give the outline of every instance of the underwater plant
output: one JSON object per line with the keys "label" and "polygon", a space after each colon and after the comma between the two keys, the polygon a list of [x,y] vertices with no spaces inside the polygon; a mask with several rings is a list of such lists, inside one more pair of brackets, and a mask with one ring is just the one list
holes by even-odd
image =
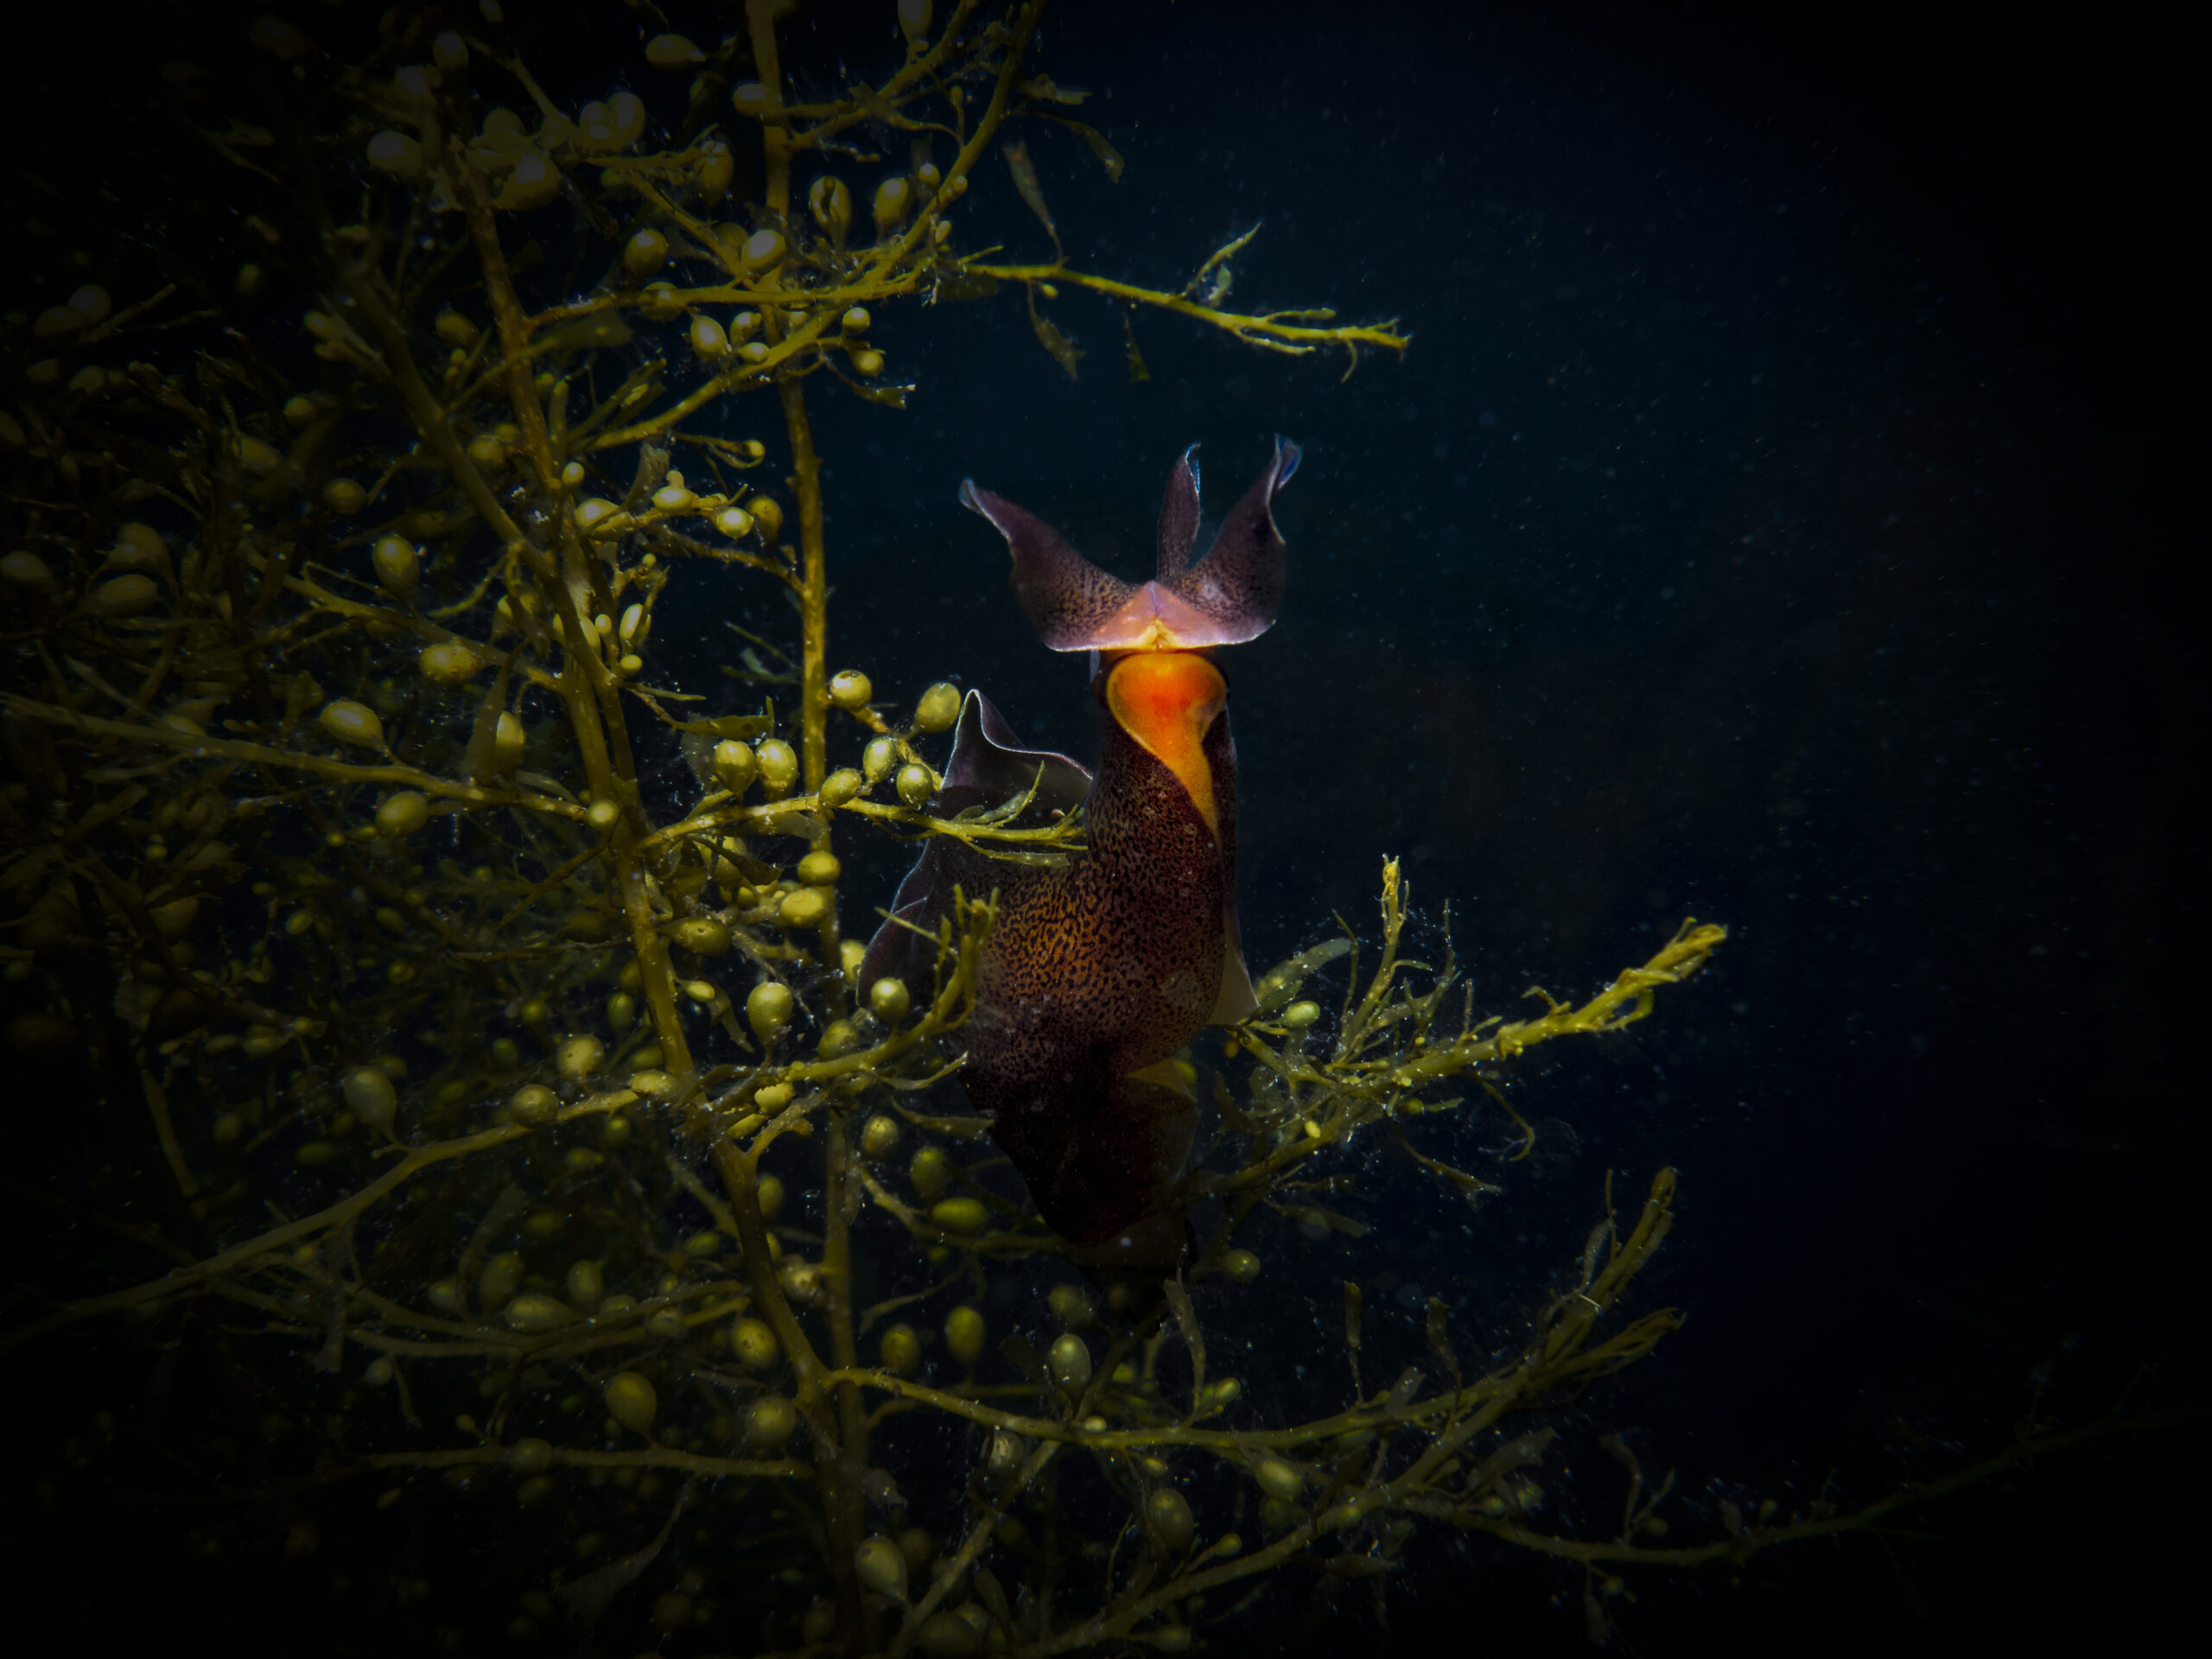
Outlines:
{"label": "underwater plant", "polygon": [[[1454,1333],[1442,1299],[1425,1309],[1433,1370],[1362,1382],[1363,1292],[1342,1287],[1351,1398],[1324,1419],[1270,1421],[1208,1352],[1209,1311],[1259,1278],[1258,1218],[1356,1233],[1325,1199],[1357,1187],[1372,1143],[1478,1204],[1495,1182],[1445,1160],[1425,1131],[1485,1112],[1510,1126],[1503,1166],[1532,1143],[1502,1084],[1529,1048],[1637,1021],[1724,941],[1695,922],[1583,1002],[1485,1019],[1451,960],[1413,961],[1398,865],[1383,863],[1378,942],[1338,931],[1255,977],[1204,1047],[1194,1016],[1156,1054],[1088,1077],[1110,1127],[1132,1077],[1171,1103],[1131,1199],[1014,1143],[995,1151],[978,1029],[1024,893],[1095,862],[1102,817],[948,683],[889,698],[830,651],[831,556],[809,401],[823,389],[904,406],[874,315],[1020,289],[1029,333],[1071,374],[1079,353],[1040,307],[1075,290],[1291,355],[1407,349],[1396,326],[1226,307],[1235,239],[1172,289],[1095,275],[1067,259],[1017,122],[1070,128],[1118,176],[1121,158],[1031,58],[1042,4],[896,4],[902,48],[875,84],[804,100],[779,60],[784,6],[754,0],[718,44],[660,32],[622,72],[690,78],[665,120],[628,90],[569,110],[546,95],[499,13],[250,20],[238,37],[181,39],[158,75],[168,122],[194,147],[124,181],[160,261],[124,249],[43,309],[10,315],[0,437],[9,621],[0,864],[10,1052],[86,1104],[13,1179],[60,1247],[17,1268],[4,1344],[15,1357],[80,1351],[86,1395],[63,1452],[86,1501],[157,1486],[184,1558],[320,1561],[328,1618],[555,1645],[649,1627],[684,1650],[1024,1655],[1199,1642],[1285,1568],[1331,1586],[1388,1579],[1421,1526],[1454,1528],[1582,1563],[1593,1629],[1631,1564],[1693,1566],[1866,1523],[1819,1503],[1663,1546],[1669,1486],[1635,1466],[1618,1532],[1577,1539],[1535,1525],[1549,1410],[1656,1347],[1681,1316],[1628,1300],[1671,1223],[1672,1172],[1596,1224],[1524,1331]],[[715,714],[697,663],[651,656],[655,626],[722,574],[743,579],[746,708]],[[1057,257],[1020,265],[963,243],[960,205],[995,149]],[[885,833],[921,842],[926,903],[847,892],[839,846]],[[1192,663],[1272,620],[1280,576],[1216,636],[1167,629],[1145,663]],[[1184,574],[1198,507],[1187,464],[1171,495],[1160,581]],[[1135,1272],[1085,1254],[1135,1221],[1173,1216]],[[1200,954],[1217,971],[1236,944],[1224,856]],[[1189,731],[1185,771],[1228,786],[1211,712]],[[1045,634],[1056,650],[1144,645],[1088,620]],[[1296,451],[1283,448],[1239,526],[1257,536]],[[1026,514],[982,491],[970,497],[1025,556]],[[35,228],[57,246],[79,233],[55,188]],[[1211,681],[1182,680],[1171,712],[1217,709]],[[180,1434],[141,1384],[208,1420]]]}

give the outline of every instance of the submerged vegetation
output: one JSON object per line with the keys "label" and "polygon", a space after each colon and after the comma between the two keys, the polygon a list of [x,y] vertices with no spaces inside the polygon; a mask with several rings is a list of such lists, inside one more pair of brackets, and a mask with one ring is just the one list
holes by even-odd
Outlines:
{"label": "submerged vegetation", "polygon": [[[666,1639],[678,1652],[1028,1653],[1198,1643],[1285,1567],[1325,1590],[1387,1577],[1420,1526],[1454,1527],[1582,1563],[1593,1629],[1630,1563],[1694,1565],[1862,1522],[1822,1506],[1738,1515],[1713,1542],[1662,1544],[1669,1484],[1636,1468],[1617,1533],[1575,1539],[1538,1526],[1547,1411],[1655,1347],[1679,1315],[1624,1305],[1670,1223],[1671,1172],[1622,1215],[1611,1204],[1524,1330],[1456,1332],[1443,1300],[1427,1305],[1433,1370],[1361,1381],[1362,1292],[1342,1287],[1351,1398],[1320,1421],[1269,1421],[1207,1352],[1208,1310],[1264,1274],[1254,1217],[1357,1233],[1332,1207],[1378,1141],[1473,1202],[1495,1186],[1423,1143],[1432,1117],[1495,1113],[1510,1161],[1530,1141],[1499,1087],[1503,1068],[1536,1043],[1623,1027],[1705,963],[1723,933],[1695,924],[1589,1001],[1510,1022],[1478,1018],[1453,969],[1408,961],[1398,873],[1385,865],[1378,958],[1336,936],[1260,978],[1260,1011],[1203,1057],[1218,1130],[1185,1185],[1203,1224],[1180,1276],[1099,1288],[1072,1269],[946,1081],[957,1070],[991,895],[968,894],[940,932],[929,982],[852,982],[883,894],[843,891],[841,837],[956,836],[1008,861],[1061,857],[1083,825],[926,815],[958,696],[944,684],[888,697],[830,652],[830,560],[810,398],[905,399],[873,314],[1020,292],[1022,327],[1072,374],[1081,355],[1045,308],[1081,291],[1118,307],[1131,373],[1145,372],[1131,318],[1162,312],[1282,353],[1404,350],[1395,327],[1225,308],[1235,241],[1172,289],[1095,275],[1069,263],[1020,131],[1058,123],[1118,177],[1122,160],[1032,59],[1040,7],[901,1],[881,81],[803,102],[779,60],[780,6],[755,0],[718,45],[660,32],[608,73],[650,89],[559,106],[490,4],[461,22],[397,8],[328,37],[273,16],[169,44],[138,173],[95,204],[58,173],[28,209],[55,291],[4,321],[7,658],[0,887],[12,1063],[52,1084],[38,1163],[10,1169],[11,1205],[69,1245],[12,1268],[5,1345],[102,1380],[62,1418],[63,1507],[144,1501],[186,1559],[312,1567],[333,1625],[442,1632],[451,1649]],[[657,614],[698,593],[709,565],[753,583],[746,671],[775,696],[714,715],[702,664],[652,656]],[[959,206],[993,152],[1057,250],[1050,264],[1011,264],[963,243]]]}

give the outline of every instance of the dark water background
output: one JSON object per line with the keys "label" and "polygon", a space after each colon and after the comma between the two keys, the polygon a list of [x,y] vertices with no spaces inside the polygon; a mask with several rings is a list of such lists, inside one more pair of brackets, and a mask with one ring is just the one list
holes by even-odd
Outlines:
{"label": "dark water background", "polygon": [[[1486,1008],[1510,1013],[1529,984],[1586,995],[1694,913],[1732,932],[1712,969],[1630,1033],[1531,1056],[1513,1087],[1541,1147],[1478,1212],[1375,1157],[1358,1244],[1263,1230],[1261,1285],[1213,1305],[1217,1356],[1272,1416],[1341,1407],[1340,1280],[1368,1288],[1370,1382],[1426,1357],[1418,1308],[1431,1292],[1452,1301],[1464,1356],[1512,1348],[1529,1307],[1580,1249],[1610,1169],[1628,1204],[1662,1163],[1681,1171],[1678,1227],[1638,1294],[1691,1310],[1688,1326],[1572,1413],[1546,1478],[1562,1531],[1610,1533],[1621,1485],[1597,1438],[1621,1430],[1650,1471],[1677,1470],[1676,1540],[1710,1535],[1721,1497],[1803,1503],[1833,1470],[1846,1503],[1951,1471],[2006,1443],[2048,1365],[2047,1421],[2202,1401],[2187,1246],[2206,1149],[2189,948],[2202,924],[2202,625],[2185,598],[2204,540],[2187,501],[2202,473],[2183,399],[2203,286],[2179,249],[2202,191],[2184,181],[2177,48],[2119,11],[2043,36],[2000,9],[1349,7],[1292,3],[1058,7],[1038,58],[1128,158],[1118,186],[1064,129],[1023,130],[1075,262],[1172,289],[1217,245],[1262,219],[1231,299],[1401,320],[1415,339],[1404,361],[1277,359],[1148,313],[1134,323],[1153,378],[1128,384],[1116,311],[1071,290],[1051,314],[1090,353],[1072,384],[1034,342],[1016,296],[923,315],[884,307],[875,340],[919,389],[903,415],[835,394],[814,401],[829,472],[835,655],[900,699],[940,676],[987,689],[1027,740],[1091,753],[1083,665],[1038,648],[1006,590],[1000,542],[953,499],[964,474],[1028,505],[1126,575],[1145,575],[1159,493],[1175,454],[1203,441],[1209,507],[1224,509],[1285,432],[1308,457],[1281,504],[1293,583],[1277,628],[1228,657],[1241,759],[1243,925],[1255,965],[1371,917],[1381,858],[1402,857],[1432,948],[1449,932]],[[2028,1629],[2132,1644],[2204,1527],[2174,1514],[2204,1479],[2202,1428],[2107,1441],[1903,1519],[1914,1538],[1798,1548],[1727,1577],[1637,1575],[1621,1630],[1631,1652],[1777,1637],[1813,1651],[1849,1637],[1910,1651]],[[1302,1633],[1294,1595],[1245,1627],[1251,1649],[1584,1650],[1574,1570],[1439,1538],[1389,1589]],[[830,92],[894,60],[886,5],[810,8],[784,31],[799,90]],[[968,198],[960,235],[1041,259],[1047,244],[993,160]],[[735,595],[700,572],[690,624],[661,623],[657,668],[704,681]],[[608,91],[599,12],[538,65],[564,106]],[[1425,1127],[1431,1149],[1473,1164],[1503,1136],[1478,1121]],[[855,894],[896,878],[893,855],[855,847]],[[670,7],[671,23],[710,40],[722,14]]]}
{"label": "dark water background", "polygon": [[[1320,938],[1332,909],[1368,925],[1381,855],[1395,852],[1496,1010],[1532,983],[1585,994],[1693,913],[1732,930],[1714,969],[1634,1032],[1528,1067],[1515,1101],[1548,1124],[1544,1154],[1478,1217],[1377,1160],[1360,1245],[1279,1236],[1249,1328],[1284,1410],[1341,1400],[1338,1280],[1357,1273],[1408,1362],[1423,1358],[1417,1304],[1432,1289],[1497,1332],[1580,1243],[1609,1167],[1633,1194],[1662,1161],[1681,1170],[1681,1224],[1643,1293],[1693,1311],[1659,1355],[1592,1397],[1567,1438],[1567,1524],[1609,1530],[1619,1478],[1594,1439],[1620,1427],[1649,1467],[1679,1470],[1699,1535],[1725,1491],[1802,1501],[1832,1469],[1851,1500],[2001,1447],[2026,1413],[2034,1370],[2056,1363],[2045,1417],[2100,1415],[2139,1366],[2154,1373],[2132,1401],[2175,1402],[2193,1389],[2174,1265],[2202,1165],[2202,1086],[2186,1081],[2195,1020],[2175,982],[2202,915],[2195,814],[2202,658],[2181,581],[2203,545],[2179,498],[2195,463],[2180,423],[2184,276],[2157,50],[2113,22],[2058,42],[1993,9],[1775,16],[1745,10],[1150,5],[1058,12],[1041,59],[1129,159],[1112,186],[1072,135],[1039,124],[1027,137],[1071,256],[1089,268],[1170,288],[1256,219],[1233,299],[1402,319],[1415,338],[1405,362],[1273,359],[1152,315],[1135,323],[1154,378],[1128,385],[1113,309],[1071,293],[1050,314],[1090,353],[1075,385],[1033,343],[1013,296],[880,330],[920,389],[907,415],[825,399],[838,655],[904,692],[940,674],[986,688],[1028,740],[1092,752],[1081,665],[1040,652],[1003,588],[999,542],[952,499],[965,474],[1027,505],[1126,575],[1147,575],[1153,513],[1173,456],[1203,440],[1210,510],[1243,491],[1278,430],[1308,446],[1282,507],[1293,584],[1278,627],[1228,658],[1243,771],[1245,930],[1255,964]],[[1824,1547],[1675,1585],[1640,1575],[1624,1635],[1646,1651],[1734,1635],[1922,1640],[2083,1623],[2119,1636],[2190,1524],[2166,1512],[2203,1458],[2196,1433],[2078,1453],[1902,1522],[1933,1541]],[[1434,1548],[1391,1593],[1390,1629],[1408,1649],[1456,1633],[1518,1651],[1579,1641],[1579,1574],[1465,1545]],[[1041,258],[1047,245],[994,162],[963,231]],[[1500,1137],[1471,1124],[1436,1143],[1468,1155]]]}

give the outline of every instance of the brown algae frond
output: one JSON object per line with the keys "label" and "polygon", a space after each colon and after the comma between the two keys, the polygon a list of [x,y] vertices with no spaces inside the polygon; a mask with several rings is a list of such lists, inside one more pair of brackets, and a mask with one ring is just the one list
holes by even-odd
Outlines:
{"label": "brown algae frond", "polygon": [[[1601,1600],[1619,1563],[1692,1564],[1852,1523],[1831,1512],[1770,1515],[1713,1544],[1660,1546],[1667,1487],[1638,1485],[1618,1539],[1555,1536],[1535,1522],[1546,1407],[1651,1351],[1679,1318],[1626,1305],[1671,1221],[1672,1173],[1598,1227],[1530,1330],[1499,1351],[1431,1307],[1434,1374],[1370,1380],[1319,1421],[1272,1421],[1206,1346],[1208,1310],[1267,1277],[1255,1230],[1269,1217],[1356,1234],[1327,1198],[1363,1179],[1347,1147],[1365,1129],[1471,1200],[1493,1181],[1444,1159],[1430,1120],[1509,1107],[1502,1071],[1537,1043],[1625,1026],[1703,964],[1724,934],[1694,924],[1589,1001],[1510,1022],[1477,1019],[1452,972],[1408,963],[1397,867],[1384,867],[1380,960],[1336,938],[1271,970],[1205,1084],[1228,1148],[1185,1179],[1217,1217],[1179,1275],[1083,1281],[950,1096],[995,899],[963,891],[906,974],[860,983],[861,943],[889,894],[847,891],[852,836],[950,837],[1014,870],[1080,848],[1082,815],[930,814],[959,692],[886,686],[830,652],[830,555],[810,401],[827,393],[901,406],[908,391],[876,320],[1018,285],[1023,327],[1072,373],[1078,354],[1044,308],[1075,289],[1294,355],[1407,348],[1395,326],[1227,307],[1231,242],[1179,287],[1148,288],[1071,264],[1014,116],[1061,122],[1118,175],[1122,159],[1032,59],[1041,6],[899,2],[876,84],[803,103],[780,63],[782,7],[755,0],[727,40],[618,29],[628,73],[692,78],[667,127],[630,91],[558,105],[488,5],[458,25],[269,17],[163,69],[170,134],[194,147],[159,281],[118,255],[10,320],[0,578],[10,602],[0,873],[10,1049],[22,1066],[92,1086],[65,1156],[11,1178],[70,1247],[20,1270],[3,1338],[12,1357],[100,1377],[72,1489],[126,1508],[149,1478],[130,1372],[213,1389],[231,1416],[161,1449],[164,1503],[189,1560],[310,1560],[342,1532],[331,1617],[501,1628],[519,1642],[581,1630],[855,1654],[1050,1653],[1130,1640],[1175,1652],[1279,1567],[1382,1575],[1420,1527],[1443,1523],[1589,1564]],[[740,571],[760,597],[740,626],[758,707],[708,714],[709,669],[654,654],[656,614],[695,563]],[[963,242],[964,196],[1010,181],[1053,241],[1051,264],[1012,264]],[[537,1541],[511,1581],[467,1580],[423,1545],[464,1517]],[[1041,1284],[1042,1351],[994,1311]],[[639,755],[674,748],[692,780],[675,804]],[[1332,1014],[1309,992],[1325,972],[1352,988]]]}

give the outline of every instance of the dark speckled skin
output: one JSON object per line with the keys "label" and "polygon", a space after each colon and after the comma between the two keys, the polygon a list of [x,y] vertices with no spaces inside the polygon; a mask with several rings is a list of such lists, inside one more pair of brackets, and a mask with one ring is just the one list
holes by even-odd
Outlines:
{"label": "dark speckled skin", "polygon": [[971,1099],[995,1120],[998,1140],[1024,1173],[1048,1221],[1073,1243],[1103,1243],[1153,1205],[1187,1153],[1195,1113],[1187,1101],[1159,1084],[1128,1085],[1129,1074],[1173,1057],[1206,1022],[1219,993],[1224,967],[1226,908],[1233,885],[1233,753],[1225,715],[1215,720],[1205,745],[1225,836],[1218,842],[1178,781],[1110,718],[1101,719],[1103,754],[1086,819],[1088,848],[1063,871],[1029,873],[1027,880],[1001,887],[1002,919],[988,959],[967,1081]]}
{"label": "dark speckled skin", "polygon": [[[997,891],[1001,917],[988,944],[962,1081],[1053,1228],[1078,1246],[1103,1243],[1154,1208],[1188,1151],[1196,1109],[1177,1089],[1129,1075],[1171,1058],[1205,1026],[1216,1006],[1231,951],[1235,804],[1234,751],[1226,714],[1216,718],[1204,741],[1223,834],[1217,839],[1178,780],[1103,709],[1101,766],[1088,793],[1085,849],[1055,870],[995,861],[949,840],[934,842],[899,891],[893,913],[930,930],[957,886],[972,894]],[[878,934],[861,972],[864,982],[890,972],[926,987],[933,952],[914,933],[893,923]],[[943,815],[1019,791],[1036,772],[1033,758],[1012,789],[968,783],[977,767],[955,766],[931,810]],[[959,743],[973,749],[987,718],[1011,751],[1011,737],[979,694],[970,692]],[[1063,801],[1075,764],[1057,756]],[[1039,804],[1027,816],[1040,823],[1052,808]]]}
{"label": "dark speckled skin", "polygon": [[[1052,1227],[1077,1247],[1101,1247],[1141,1223],[1151,1235],[1121,1258],[1132,1266],[1165,1266],[1184,1237],[1179,1217],[1154,1222],[1187,1154],[1196,1121],[1196,1102],[1161,1063],[1173,1058],[1222,1007],[1236,1018],[1250,999],[1234,924],[1236,758],[1225,709],[1205,730],[1200,747],[1212,785],[1217,834],[1175,774],[1119,723],[1107,705],[1106,682],[1120,653],[1102,656],[1090,687],[1100,712],[1101,754],[1095,779],[1066,757],[1025,750],[985,698],[969,693],[934,814],[1003,802],[1042,779],[1022,823],[1039,823],[1082,802],[1085,848],[1056,869],[994,861],[945,838],[932,841],[894,899],[893,915],[931,931],[957,886],[973,896],[997,891],[1000,918],[988,943],[961,1080]],[[1270,615],[1280,594],[1280,542],[1266,508],[1298,456],[1287,444],[1224,530],[1278,562],[1274,581],[1252,584]],[[931,982],[933,947],[895,921],[878,932],[861,969],[863,983],[890,972],[923,993]],[[1171,482],[1161,531],[1161,575],[1180,576],[1198,517],[1196,480],[1185,459]],[[1024,591],[1024,607],[1065,620],[1098,587],[1090,566],[1052,537],[1052,562],[1067,575],[1068,600]],[[1041,524],[994,497],[987,498],[1020,563]],[[1256,615],[1243,621],[1247,639],[1267,625]],[[1039,620],[1055,649],[1072,648]]]}

